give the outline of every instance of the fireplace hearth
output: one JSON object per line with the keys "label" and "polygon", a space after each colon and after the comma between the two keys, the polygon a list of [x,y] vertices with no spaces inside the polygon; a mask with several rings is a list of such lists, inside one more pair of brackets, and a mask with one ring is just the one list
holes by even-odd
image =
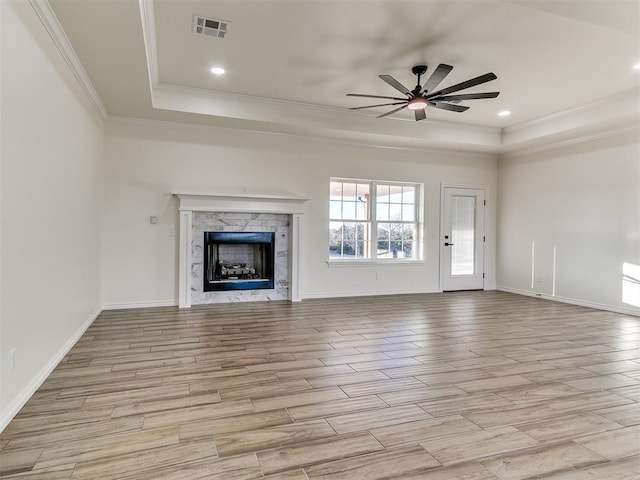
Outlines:
{"label": "fireplace hearth", "polygon": [[215,291],[274,289],[275,252],[275,232],[224,232],[204,232],[204,262],[203,291],[208,292]]}

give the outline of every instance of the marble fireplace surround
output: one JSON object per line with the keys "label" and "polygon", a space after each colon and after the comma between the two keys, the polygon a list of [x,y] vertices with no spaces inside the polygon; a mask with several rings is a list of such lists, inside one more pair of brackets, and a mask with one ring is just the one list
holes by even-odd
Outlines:
{"label": "marble fireplace surround", "polygon": [[190,308],[192,304],[192,275],[191,268],[192,260],[193,216],[195,212],[284,214],[289,215],[289,285],[288,300],[294,302],[300,301],[300,277],[299,273],[300,255],[300,227],[302,216],[304,212],[304,203],[309,199],[292,196],[256,195],[218,195],[183,193],[173,193],[179,200],[179,308]]}

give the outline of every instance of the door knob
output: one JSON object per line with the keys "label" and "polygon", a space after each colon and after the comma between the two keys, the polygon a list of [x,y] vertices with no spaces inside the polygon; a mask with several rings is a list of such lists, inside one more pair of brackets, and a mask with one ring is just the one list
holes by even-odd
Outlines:
{"label": "door knob", "polygon": [[451,246],[455,245],[452,243],[446,242],[445,241],[444,246]]}

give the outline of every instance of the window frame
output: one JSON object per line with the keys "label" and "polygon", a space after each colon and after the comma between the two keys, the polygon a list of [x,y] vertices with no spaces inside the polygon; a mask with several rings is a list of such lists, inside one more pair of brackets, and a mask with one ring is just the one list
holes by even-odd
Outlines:
{"label": "window frame", "polygon": [[[424,184],[416,182],[394,181],[363,179],[340,177],[330,177],[329,188],[330,186],[329,198],[327,199],[329,238],[331,234],[331,224],[335,222],[342,223],[363,223],[368,225],[368,237],[364,241],[368,245],[366,257],[330,257],[330,237],[327,251],[329,256],[327,262],[330,265],[397,264],[419,264],[424,263],[423,256],[423,246]],[[369,189],[368,216],[366,220],[356,219],[352,220],[331,217],[331,186],[334,182],[338,183],[367,184]],[[413,215],[415,221],[393,220],[378,220],[378,186],[397,187],[409,186],[415,188]],[[413,249],[415,254],[411,258],[399,257],[379,258],[377,249],[378,241],[379,224],[403,224],[412,225],[414,229]],[[400,201],[400,208],[406,205]],[[342,193],[341,203],[344,202]]]}

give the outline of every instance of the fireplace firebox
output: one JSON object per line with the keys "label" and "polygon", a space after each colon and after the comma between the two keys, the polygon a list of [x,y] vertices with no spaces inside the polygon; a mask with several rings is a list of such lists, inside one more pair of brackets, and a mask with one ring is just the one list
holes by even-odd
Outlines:
{"label": "fireplace firebox", "polygon": [[204,232],[204,291],[274,289],[275,241],[275,232]]}

